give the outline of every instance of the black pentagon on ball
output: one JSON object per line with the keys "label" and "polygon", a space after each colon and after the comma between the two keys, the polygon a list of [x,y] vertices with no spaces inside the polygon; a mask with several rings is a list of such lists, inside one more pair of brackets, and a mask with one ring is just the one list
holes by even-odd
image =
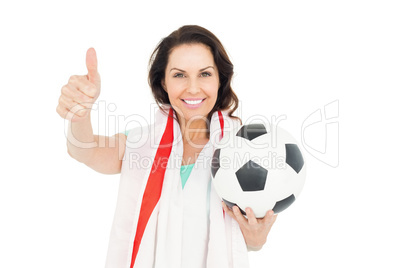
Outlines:
{"label": "black pentagon on ball", "polygon": [[275,214],[281,212],[290,206],[295,200],[295,196],[293,194],[288,197],[284,199],[277,202],[272,210],[273,210]]}
{"label": "black pentagon on ball", "polygon": [[301,169],[302,169],[304,164],[304,160],[300,150],[298,146],[295,144],[285,144],[286,150],[286,163],[294,169],[296,173],[299,173]]}
{"label": "black pentagon on ball", "polygon": [[220,149],[216,149],[213,155],[211,162],[211,169],[212,175],[214,178],[217,172],[220,167],[220,159],[219,161],[220,153]]}
{"label": "black pentagon on ball", "polygon": [[236,136],[250,140],[250,141],[258,137],[267,133],[265,126],[262,124],[248,124],[250,125],[245,125],[241,127],[241,129],[237,132]]}
{"label": "black pentagon on ball", "polygon": [[251,160],[250,160],[239,169],[235,172],[236,176],[241,187],[243,191],[259,191],[264,190],[268,172],[268,170],[267,170]]}
{"label": "black pentagon on ball", "polygon": [[223,202],[227,205],[230,210],[232,210],[233,206],[237,206],[240,210],[243,215],[246,215],[246,212],[244,211],[236,204],[228,201],[223,198],[222,197]]}

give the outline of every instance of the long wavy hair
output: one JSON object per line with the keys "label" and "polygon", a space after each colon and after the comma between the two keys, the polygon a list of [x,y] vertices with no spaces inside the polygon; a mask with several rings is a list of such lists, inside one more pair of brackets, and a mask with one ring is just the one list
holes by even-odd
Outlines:
{"label": "long wavy hair", "polygon": [[202,27],[195,25],[185,25],[174,31],[168,36],[162,39],[153,52],[149,61],[149,69],[148,82],[151,88],[155,100],[159,107],[163,105],[171,105],[167,93],[162,86],[162,82],[165,77],[165,71],[167,66],[170,53],[178,46],[185,44],[203,44],[210,48],[215,64],[218,68],[220,85],[218,91],[217,100],[213,108],[209,113],[207,119],[209,123],[213,112],[220,110],[228,110],[228,115],[241,121],[241,119],[232,115],[239,105],[239,101],[231,86],[233,74],[233,65],[228,56],[223,46],[217,37],[210,31]]}

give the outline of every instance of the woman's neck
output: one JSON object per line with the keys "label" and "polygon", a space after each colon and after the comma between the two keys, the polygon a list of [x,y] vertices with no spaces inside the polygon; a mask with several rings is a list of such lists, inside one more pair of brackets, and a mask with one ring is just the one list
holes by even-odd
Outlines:
{"label": "woman's neck", "polygon": [[207,141],[209,136],[208,133],[209,131],[206,123],[203,119],[197,120],[187,121],[181,118],[179,122],[184,143],[199,143],[196,141],[200,141],[203,144],[206,139]]}

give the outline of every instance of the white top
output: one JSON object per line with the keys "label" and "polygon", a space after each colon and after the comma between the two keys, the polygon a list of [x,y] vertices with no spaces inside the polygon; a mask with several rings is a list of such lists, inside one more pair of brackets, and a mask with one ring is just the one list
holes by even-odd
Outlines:
{"label": "white top", "polygon": [[[204,170],[210,166],[203,164],[205,159],[204,154],[209,155],[212,150],[211,144],[207,143],[196,161],[183,190],[183,201],[184,205],[183,210],[183,222],[182,251],[182,259],[181,268],[189,268],[187,267],[197,268],[206,267],[209,231],[209,199],[211,183],[210,170]],[[203,255],[199,253],[203,251]]]}

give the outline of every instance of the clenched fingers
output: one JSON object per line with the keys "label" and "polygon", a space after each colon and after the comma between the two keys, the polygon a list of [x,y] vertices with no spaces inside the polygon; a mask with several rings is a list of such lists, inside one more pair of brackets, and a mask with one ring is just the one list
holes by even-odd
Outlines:
{"label": "clenched fingers", "polygon": [[78,75],[75,75],[71,76],[68,82],[68,85],[75,89],[79,91],[90,98],[97,98],[99,91],[97,87],[92,83],[88,80],[87,76]]}

